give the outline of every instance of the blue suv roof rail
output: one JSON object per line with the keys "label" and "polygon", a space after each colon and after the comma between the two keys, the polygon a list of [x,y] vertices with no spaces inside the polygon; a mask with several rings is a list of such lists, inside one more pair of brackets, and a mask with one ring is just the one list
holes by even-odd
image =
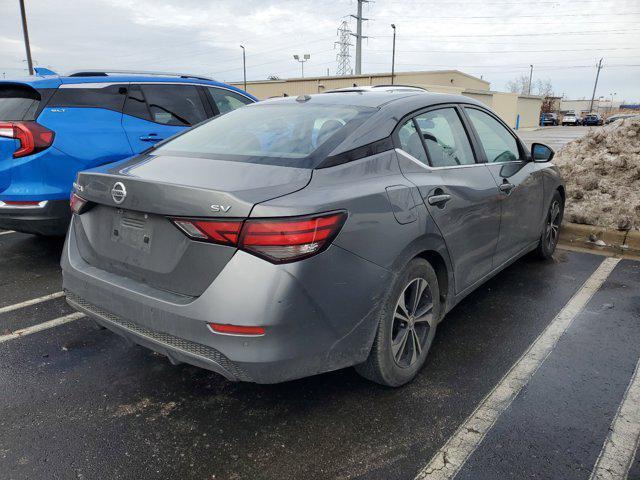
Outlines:
{"label": "blue suv roof rail", "polygon": [[215,81],[213,78],[192,74],[172,72],[149,71],[129,70],[99,69],[93,69],[89,70],[85,70],[72,72],[67,75],[70,77],[105,76],[109,76],[109,74],[130,75],[167,76],[185,78],[191,78],[210,81]]}

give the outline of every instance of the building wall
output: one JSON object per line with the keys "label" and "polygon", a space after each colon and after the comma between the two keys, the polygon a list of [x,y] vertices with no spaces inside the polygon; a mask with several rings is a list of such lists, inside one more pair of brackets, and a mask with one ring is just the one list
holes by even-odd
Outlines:
{"label": "building wall", "polygon": [[[517,94],[489,91],[490,83],[455,70],[450,71],[416,72],[403,72],[396,74],[394,83],[419,86],[433,92],[464,95],[479,101],[489,107],[509,125],[515,129],[517,116],[520,115],[519,128],[533,127],[538,125],[542,101],[542,97],[522,96]],[[298,78],[277,80],[253,81],[247,83],[247,90],[260,99],[264,99],[285,94],[292,96],[320,93],[332,89],[350,87],[355,83],[360,86],[391,84],[390,74],[371,74],[373,75]],[[242,89],[243,83],[232,83]]]}

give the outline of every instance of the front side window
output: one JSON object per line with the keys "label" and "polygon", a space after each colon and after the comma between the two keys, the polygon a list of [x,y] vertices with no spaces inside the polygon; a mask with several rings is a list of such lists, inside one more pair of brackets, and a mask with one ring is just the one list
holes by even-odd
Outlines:
{"label": "front side window", "polygon": [[250,99],[233,91],[212,87],[207,87],[205,90],[214,104],[216,105],[220,114],[224,114],[241,107],[254,102]]}
{"label": "front side window", "polygon": [[146,84],[141,86],[148,106],[152,121],[160,124],[178,126],[190,126],[200,122],[207,118],[206,112],[198,91],[196,87],[192,85],[156,85]]}
{"label": "front side window", "polygon": [[429,164],[427,156],[422,142],[420,138],[420,134],[415,127],[413,119],[409,119],[399,130],[398,133],[401,149],[403,150],[426,165]]}
{"label": "front side window", "polygon": [[175,138],[155,150],[159,154],[166,153],[204,158],[217,158],[248,162],[310,167],[314,160],[310,158],[313,152],[336,135],[346,135],[376,111],[372,108],[345,106],[302,104],[297,103],[275,104],[265,103],[237,109],[213,119]]}
{"label": "front side window", "polygon": [[443,108],[418,115],[415,119],[422,135],[433,167],[443,167],[475,164],[475,159],[468,138],[458,114],[454,108]]}
{"label": "front side window", "polygon": [[520,158],[520,153],[516,139],[511,134],[503,125],[490,115],[477,109],[467,108],[466,111],[477,133],[489,163],[496,163],[512,161],[518,161]]}

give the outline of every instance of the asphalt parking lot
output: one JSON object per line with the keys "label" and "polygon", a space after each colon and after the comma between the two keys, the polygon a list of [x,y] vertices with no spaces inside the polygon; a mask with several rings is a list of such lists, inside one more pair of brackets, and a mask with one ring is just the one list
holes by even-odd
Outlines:
{"label": "asphalt parking lot", "polygon": [[529,147],[532,142],[540,142],[546,144],[557,151],[564,145],[569,142],[585,135],[589,130],[600,129],[604,127],[597,127],[577,126],[573,127],[553,126],[546,126],[532,130],[518,131],[517,134]]}
{"label": "asphalt parking lot", "polygon": [[[403,389],[393,390],[370,384],[350,369],[283,384],[267,386],[229,382],[215,374],[185,365],[173,366],[164,358],[140,347],[128,345],[107,330],[97,330],[84,318],[16,338],[5,335],[72,314],[62,297],[49,297],[60,290],[59,258],[62,242],[14,233],[0,235],[0,340],[0,478],[230,478],[361,478],[398,479],[413,478],[422,471],[422,478],[452,478],[439,471],[438,458],[444,455],[446,468],[463,455],[457,478],[589,478],[616,418],[621,416],[633,424],[639,410],[637,391],[628,388],[640,355],[640,263],[559,249],[550,263],[523,258],[472,294],[449,314],[438,331],[432,353],[418,379]],[[516,385],[514,365],[532,364],[526,353],[534,345],[551,347],[502,408],[493,397],[507,385]],[[495,413],[490,429],[475,425],[488,411]],[[566,328],[553,344],[547,336],[563,322]],[[640,478],[640,461],[636,455],[629,478]],[[623,435],[626,444],[637,448],[637,438]],[[41,302],[20,307],[23,302],[49,295]]]}

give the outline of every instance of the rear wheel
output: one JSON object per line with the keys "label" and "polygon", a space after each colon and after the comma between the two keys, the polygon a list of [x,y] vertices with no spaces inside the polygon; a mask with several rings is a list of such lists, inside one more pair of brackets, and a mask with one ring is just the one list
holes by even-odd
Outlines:
{"label": "rear wheel", "polygon": [[426,260],[418,258],[411,261],[395,281],[390,295],[381,309],[376,337],[368,358],[363,364],[356,366],[356,371],[366,378],[380,384],[393,387],[398,387],[412,380],[423,365],[434,338],[437,324],[440,314],[439,288],[436,274],[431,266]]}
{"label": "rear wheel", "polygon": [[558,242],[560,226],[562,221],[564,207],[562,198],[559,192],[556,190],[550,204],[538,247],[536,252],[538,256],[543,259],[547,259],[552,256],[556,248]]}

